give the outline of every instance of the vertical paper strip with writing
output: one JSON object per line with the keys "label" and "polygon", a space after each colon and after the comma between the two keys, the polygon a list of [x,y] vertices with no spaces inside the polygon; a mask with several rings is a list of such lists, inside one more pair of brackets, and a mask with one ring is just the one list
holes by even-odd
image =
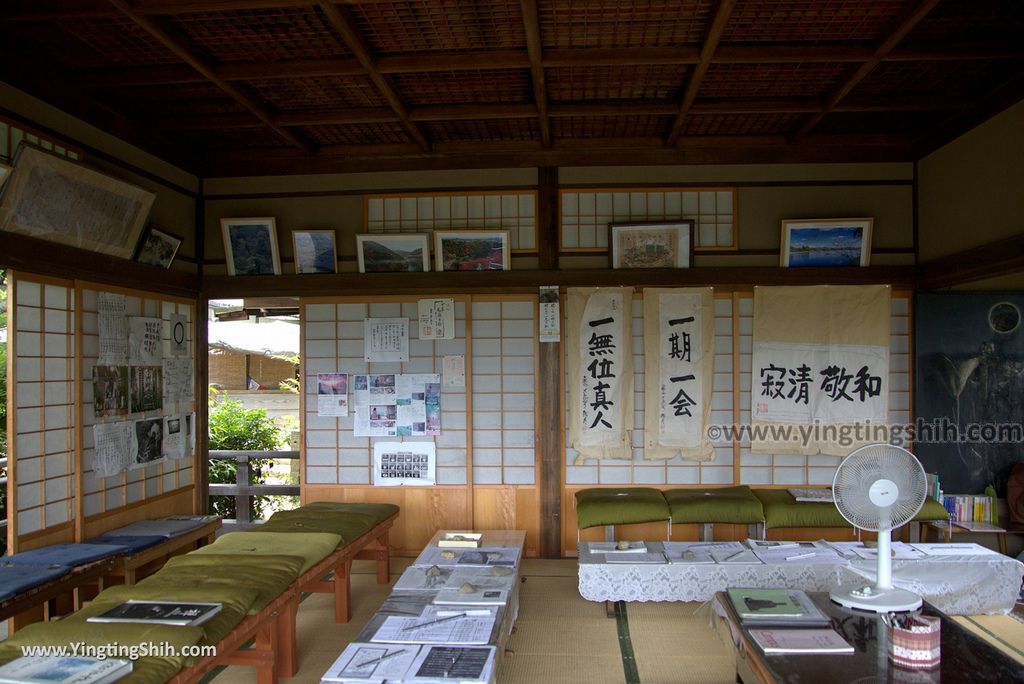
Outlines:
{"label": "vertical paper strip with writing", "polygon": [[644,292],[645,396],[645,433],[644,456],[645,460],[667,460],[679,455],[688,460],[707,461],[713,457],[713,447],[706,434],[706,427],[710,419],[713,383],[714,339],[714,302],[712,288],[680,289],[647,288]]}
{"label": "vertical paper strip with writing", "polygon": [[633,424],[633,377],[631,344],[632,288],[573,288],[568,291],[569,328],[568,344],[570,395],[570,446],[580,453],[579,459],[631,459],[629,434]]}

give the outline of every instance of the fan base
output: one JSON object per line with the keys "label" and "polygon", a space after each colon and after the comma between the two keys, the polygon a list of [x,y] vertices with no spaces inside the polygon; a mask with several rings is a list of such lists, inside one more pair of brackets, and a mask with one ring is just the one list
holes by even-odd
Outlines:
{"label": "fan base", "polygon": [[915,610],[921,607],[923,598],[912,592],[896,588],[881,588],[865,586],[845,586],[830,592],[830,599],[842,606],[871,612],[903,612]]}

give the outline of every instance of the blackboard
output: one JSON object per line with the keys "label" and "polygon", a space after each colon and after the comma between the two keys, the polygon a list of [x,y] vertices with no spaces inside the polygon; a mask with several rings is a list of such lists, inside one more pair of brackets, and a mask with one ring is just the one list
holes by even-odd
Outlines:
{"label": "blackboard", "polygon": [[938,474],[942,490],[948,494],[980,494],[988,483],[994,485],[999,496],[1005,496],[1007,479],[1012,466],[1024,457],[1024,293],[943,293],[917,295],[915,310],[915,415],[919,434],[915,442],[915,452],[927,471]]}

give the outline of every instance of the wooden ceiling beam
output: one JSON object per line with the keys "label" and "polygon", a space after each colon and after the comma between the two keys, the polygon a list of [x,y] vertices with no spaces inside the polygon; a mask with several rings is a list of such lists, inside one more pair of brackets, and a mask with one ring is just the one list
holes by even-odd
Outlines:
{"label": "wooden ceiling beam", "polygon": [[460,51],[425,54],[385,56],[377,59],[377,70],[384,74],[433,72],[444,71],[460,71],[484,69],[509,69],[530,67],[530,60],[528,55],[519,50],[510,50],[492,51],[483,50],[479,51]]}
{"label": "wooden ceiling beam", "polygon": [[532,104],[458,104],[454,105],[432,105],[410,108],[410,117],[416,121],[442,121],[523,119],[534,118],[538,116],[537,108]]}
{"label": "wooden ceiling beam", "polygon": [[357,59],[376,88],[398,117],[403,128],[414,142],[424,151],[429,151],[431,145],[426,135],[416,123],[410,119],[407,108],[386,76],[379,71],[369,47],[360,32],[357,24],[349,9],[336,6],[332,0],[318,0],[317,6],[329,23],[338,33],[342,41]]}
{"label": "wooden ceiling beam", "polygon": [[920,0],[880,44],[876,46],[870,58],[864,62],[835,90],[827,97],[821,110],[809,117],[793,135],[794,141],[799,141],[818,125],[838,104],[848,94],[888,55],[893,51],[898,43],[937,5],[940,0]]}
{"label": "wooden ceiling beam", "polygon": [[701,49],[699,62],[692,69],[677,113],[665,141],[667,147],[674,147],[681,136],[685,119],[695,99],[701,83],[710,66],[734,7],[736,0],[720,0],[719,4]]}
{"label": "wooden ceiling beam", "polygon": [[542,63],[544,67],[574,67],[652,65],[673,65],[696,64],[700,58],[700,51],[696,48],[658,48],[637,47],[633,48],[576,48],[543,50]]}
{"label": "wooden ceiling beam", "polygon": [[108,0],[112,5],[211,82],[241,104],[279,136],[290,144],[310,155],[313,151],[310,145],[301,139],[293,132],[276,124],[272,113],[252,97],[216,74],[214,66],[198,55],[190,48],[184,38],[175,36],[148,17],[139,14],[127,0]]}
{"label": "wooden ceiling beam", "polygon": [[344,59],[298,60],[223,64],[217,67],[218,75],[227,80],[267,80],[320,77],[325,76],[363,76],[367,73],[357,59],[346,58]]}
{"label": "wooden ceiling beam", "polygon": [[537,0],[520,0],[520,4],[524,27],[530,66],[532,86],[536,105],[542,143],[546,147],[550,147],[552,143],[552,137],[548,115],[548,107],[543,56],[543,49],[541,37]]}

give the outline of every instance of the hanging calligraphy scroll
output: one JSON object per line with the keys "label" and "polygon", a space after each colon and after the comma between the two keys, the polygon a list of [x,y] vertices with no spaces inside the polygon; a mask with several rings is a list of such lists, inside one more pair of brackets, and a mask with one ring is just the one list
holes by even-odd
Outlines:
{"label": "hanging calligraphy scroll", "polygon": [[644,292],[645,397],[644,456],[646,460],[667,460],[679,455],[688,460],[705,461],[713,458],[713,447],[705,432],[710,419],[713,384],[714,338],[714,302],[712,288],[674,289],[646,288]]}
{"label": "hanging calligraphy scroll", "polygon": [[570,390],[570,446],[579,452],[578,462],[589,458],[606,459],[631,459],[630,434],[633,417],[633,387],[631,345],[632,288],[570,288],[568,292],[568,330],[567,334]]}
{"label": "hanging calligraphy scroll", "polygon": [[890,317],[890,287],[876,286],[755,287],[754,306],[751,405],[752,434],[751,447],[753,452],[845,455],[858,446],[887,439]]}

